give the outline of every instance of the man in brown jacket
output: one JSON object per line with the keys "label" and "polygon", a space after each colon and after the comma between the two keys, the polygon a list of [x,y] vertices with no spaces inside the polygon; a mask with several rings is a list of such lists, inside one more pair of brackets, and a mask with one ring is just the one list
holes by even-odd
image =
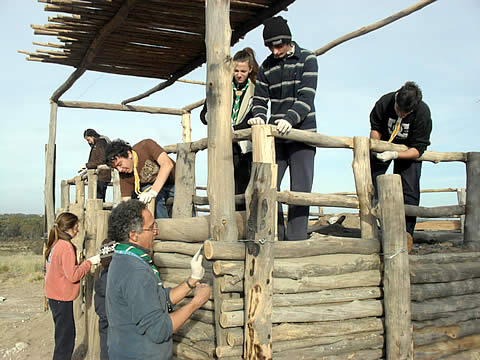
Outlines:
{"label": "man in brown jacket", "polygon": [[[86,129],[84,132],[84,137],[90,146],[91,149],[88,161],[83,168],[78,171],[85,174],[87,169],[96,169],[100,165],[105,164],[105,150],[110,141],[107,137],[99,134],[93,129]],[[105,201],[106,192],[108,184],[111,180],[111,169],[102,169],[98,171],[97,188],[97,199],[101,199]]]}

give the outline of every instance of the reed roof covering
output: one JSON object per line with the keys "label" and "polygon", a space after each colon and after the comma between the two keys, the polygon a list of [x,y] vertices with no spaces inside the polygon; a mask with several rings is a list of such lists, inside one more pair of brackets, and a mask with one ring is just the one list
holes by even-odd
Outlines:
{"label": "reed roof covering", "polygon": [[[205,0],[37,0],[45,4],[45,11],[58,13],[48,19],[48,24],[42,26],[32,25],[35,35],[55,36],[60,43],[33,43],[42,47],[33,52],[21,51],[28,55],[27,60],[66,65],[78,68],[109,73],[162,79],[177,78],[189,73],[206,61],[205,35]],[[230,11],[230,19],[232,31],[232,45],[248,32],[291,4],[295,0],[231,0]]]}

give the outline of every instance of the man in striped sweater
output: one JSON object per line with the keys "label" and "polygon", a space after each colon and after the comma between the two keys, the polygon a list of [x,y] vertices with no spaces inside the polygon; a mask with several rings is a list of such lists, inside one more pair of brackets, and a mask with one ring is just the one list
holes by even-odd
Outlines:
{"label": "man in striped sweater", "polygon": [[[247,122],[251,125],[273,124],[281,135],[287,134],[292,127],[298,129],[316,132],[316,123],[314,101],[317,83],[318,66],[316,57],[312,52],[302,48],[293,40],[286,20],[278,16],[268,19],[265,23],[263,34],[264,42],[271,52],[259,69],[253,102],[252,113],[254,117]],[[316,148],[303,143],[275,138],[276,161],[278,166],[278,191],[285,172],[288,166],[290,173],[290,191],[311,192],[314,172],[314,159]],[[278,205],[278,240],[302,240],[307,239],[307,233],[309,206],[289,206],[287,225],[285,229],[281,204]],[[270,119],[267,119],[268,101],[271,103]]]}

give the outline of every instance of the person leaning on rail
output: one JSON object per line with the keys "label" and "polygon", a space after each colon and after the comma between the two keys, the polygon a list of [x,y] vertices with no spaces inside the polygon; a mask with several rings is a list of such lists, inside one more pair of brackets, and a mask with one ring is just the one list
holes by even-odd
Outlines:
{"label": "person leaning on rail", "polygon": [[[258,74],[254,95],[252,112],[253,118],[248,121],[249,125],[265,124],[267,120],[268,102],[271,102],[271,115],[268,123],[276,125],[277,131],[282,135],[287,134],[292,128],[316,132],[316,122],[314,100],[316,92],[318,69],[316,57],[311,51],[301,48],[296,42],[292,41],[292,36],[286,20],[278,16],[266,20],[263,32],[264,43],[269,49],[271,53],[261,65]],[[311,192],[314,173],[314,159],[316,148],[303,143],[275,138],[276,162],[278,166],[277,185],[278,191],[287,168],[289,166],[290,178],[290,191]],[[307,233],[309,206],[289,206],[286,231],[281,203],[278,208],[278,240],[304,240],[308,238]]]}
{"label": "person leaning on rail", "polygon": [[[234,67],[234,71],[232,83],[233,94],[232,111],[231,117],[233,130],[239,130],[249,128],[248,121],[252,116],[251,111],[253,104],[253,98],[258,67],[253,49],[247,47],[237,52],[233,57]],[[235,194],[244,194],[247,188],[250,179],[252,163],[252,143],[248,140],[244,140],[233,144],[232,150],[233,154],[235,189]],[[200,114],[200,118],[203,124],[207,125],[207,106],[206,102]],[[245,204],[236,204],[236,211],[242,211],[246,209]]]}
{"label": "person leaning on rail", "polygon": [[141,202],[148,203],[150,200],[155,199],[155,218],[165,218],[169,217],[166,205],[166,199],[174,196],[175,162],[170,158],[162,147],[152,139],[146,139],[141,141],[133,146],[122,140],[117,139],[107,146],[105,157],[106,164],[118,170],[120,174],[120,185],[122,200],[123,202],[132,198],[138,198]]}
{"label": "person leaning on rail", "polygon": [[[152,260],[153,240],[158,231],[154,218],[144,203],[137,200],[129,200],[118,205],[111,212],[108,222],[108,239],[119,243],[116,247],[109,269],[106,292],[106,306],[108,322],[108,351],[110,359],[156,359],[160,360],[172,358],[173,335],[195,311],[208,301],[210,294],[210,285],[199,283],[205,272],[202,263],[201,247],[191,260],[191,275],[175,288],[164,288],[160,274]],[[193,288],[194,295],[190,302],[174,311],[173,305],[184,299]]]}
{"label": "person leaning on rail", "polygon": [[[80,176],[84,176],[88,169],[96,169],[100,165],[105,164],[105,149],[110,142],[110,138],[99,134],[93,129],[86,129],[83,134],[84,139],[87,141],[91,148],[88,161],[86,164],[79,169]],[[102,169],[98,171],[97,190],[97,199],[101,199],[105,201],[106,192],[108,184],[111,180],[111,169]]]}
{"label": "person leaning on rail", "polygon": [[[370,138],[406,145],[408,149],[404,151],[385,151],[381,153],[372,153],[370,158],[372,179],[375,191],[375,197],[378,198],[376,177],[386,172],[393,159],[394,164],[393,172],[401,176],[404,200],[405,204],[418,206],[420,201],[420,182],[422,162],[417,160],[430,144],[430,136],[432,129],[432,122],[430,110],[427,104],[422,101],[422,91],[415,82],[407,81],[399,90],[385,94],[377,101],[370,114],[370,121],[371,127]],[[417,217],[407,215],[406,220],[407,239],[410,249],[413,244],[413,235]]]}

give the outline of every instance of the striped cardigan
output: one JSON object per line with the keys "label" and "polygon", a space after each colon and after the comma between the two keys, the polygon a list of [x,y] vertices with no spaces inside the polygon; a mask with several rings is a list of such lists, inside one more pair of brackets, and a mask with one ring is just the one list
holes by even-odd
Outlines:
{"label": "striped cardigan", "polygon": [[302,48],[293,42],[295,48],[293,53],[277,60],[271,53],[260,67],[256,83],[252,109],[253,117],[259,117],[267,121],[268,102],[271,101],[271,116],[267,123],[274,124],[275,120],[284,119],[291,123],[294,128],[312,131],[316,131],[316,122],[314,100],[317,85],[318,67],[316,56],[310,51]]}

